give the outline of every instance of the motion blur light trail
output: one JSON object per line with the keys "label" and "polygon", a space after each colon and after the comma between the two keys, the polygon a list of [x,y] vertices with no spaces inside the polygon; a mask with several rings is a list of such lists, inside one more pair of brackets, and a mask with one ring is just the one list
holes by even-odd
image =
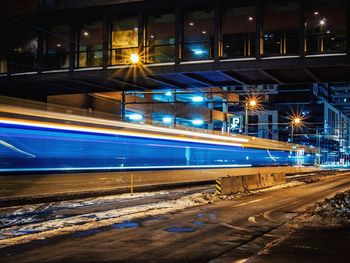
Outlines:
{"label": "motion blur light trail", "polygon": [[[147,126],[143,126],[143,132],[141,125],[131,126],[127,130],[123,125],[119,129],[108,127],[104,128],[29,120],[1,117],[0,122],[0,172],[66,171],[121,170],[141,170],[199,168],[228,168],[258,166],[269,166],[292,165],[296,164],[296,158],[293,151],[247,147],[240,143],[249,140],[234,137],[206,134]],[[314,155],[302,156],[304,164],[313,164]]]}

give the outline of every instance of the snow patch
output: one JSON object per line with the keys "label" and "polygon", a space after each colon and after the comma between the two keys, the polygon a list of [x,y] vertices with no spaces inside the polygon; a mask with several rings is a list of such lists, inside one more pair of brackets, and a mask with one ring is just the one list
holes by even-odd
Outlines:
{"label": "snow patch", "polygon": [[16,226],[0,229],[0,248],[46,238],[80,231],[84,231],[111,225],[144,217],[151,216],[173,212],[187,208],[207,204],[216,201],[212,194],[197,193],[174,200],[164,201],[131,207],[129,207],[93,213],[84,214],[67,218],[60,218],[38,223],[33,223],[22,226]]}

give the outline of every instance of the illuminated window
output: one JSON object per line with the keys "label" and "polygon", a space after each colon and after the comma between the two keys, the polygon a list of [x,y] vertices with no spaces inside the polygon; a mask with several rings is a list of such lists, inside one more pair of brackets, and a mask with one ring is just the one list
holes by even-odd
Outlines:
{"label": "illuminated window", "polygon": [[300,25],[299,4],[299,0],[266,0],[265,2],[263,18],[263,33],[261,37],[261,43],[262,47],[261,51],[262,55],[278,55],[295,54],[299,53],[299,33]]}
{"label": "illuminated window", "polygon": [[214,40],[214,13],[210,8],[209,10],[205,10],[190,12],[185,13],[184,18],[184,27],[183,50],[182,58],[184,61],[193,60],[200,60],[213,58]]}
{"label": "illuminated window", "polygon": [[256,20],[255,9],[256,1],[245,1],[244,4],[237,4],[236,2],[234,6],[225,6],[222,21],[222,54],[219,55],[223,58],[228,58],[245,57],[254,56],[255,37],[256,27]]}
{"label": "illuminated window", "polygon": [[7,59],[3,58],[0,57],[0,73],[3,74],[8,72],[7,63]]}
{"label": "illuminated window", "polygon": [[46,45],[44,52],[44,69],[46,70],[57,69],[68,68],[69,66],[69,26],[65,25],[58,26],[54,26],[47,34]]}
{"label": "illuminated window", "polygon": [[102,65],[102,58],[103,54],[102,49],[102,22],[94,22],[83,25],[80,29],[79,40],[78,67],[96,67]]}
{"label": "illuminated window", "polygon": [[119,19],[114,19],[112,24],[111,45],[111,65],[122,64],[130,64],[130,58],[132,54],[138,54],[138,21],[136,17],[131,18]]}
{"label": "illuminated window", "polygon": [[306,9],[305,16],[306,38],[304,48],[307,53],[339,52],[342,52],[346,51],[346,26],[347,22],[346,13],[346,1],[342,0],[312,0],[306,2]]}
{"label": "illuminated window", "polygon": [[146,55],[147,63],[154,63],[174,61],[175,55],[175,14],[166,14],[162,15],[149,16],[147,19],[146,42]]}
{"label": "illuminated window", "polygon": [[16,35],[14,49],[14,54],[11,62],[12,66],[11,70],[15,72],[22,72],[37,71],[37,62],[38,40],[38,36],[36,32],[28,31],[24,28],[16,30],[17,34]]}

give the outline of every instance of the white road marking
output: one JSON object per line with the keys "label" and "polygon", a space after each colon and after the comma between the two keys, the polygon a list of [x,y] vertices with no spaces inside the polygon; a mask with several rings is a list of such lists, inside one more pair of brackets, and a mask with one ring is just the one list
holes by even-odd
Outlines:
{"label": "white road marking", "polygon": [[261,198],[263,199],[258,199],[243,203],[233,206],[234,207],[238,207],[253,203],[259,202],[268,198]]}

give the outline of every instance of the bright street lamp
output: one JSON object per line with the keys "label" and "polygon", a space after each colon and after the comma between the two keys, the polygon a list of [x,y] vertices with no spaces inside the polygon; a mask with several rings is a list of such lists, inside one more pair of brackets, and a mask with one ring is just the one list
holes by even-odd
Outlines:
{"label": "bright street lamp", "polygon": [[139,55],[135,53],[134,53],[130,55],[130,60],[131,64],[135,64],[139,63],[140,59]]}

